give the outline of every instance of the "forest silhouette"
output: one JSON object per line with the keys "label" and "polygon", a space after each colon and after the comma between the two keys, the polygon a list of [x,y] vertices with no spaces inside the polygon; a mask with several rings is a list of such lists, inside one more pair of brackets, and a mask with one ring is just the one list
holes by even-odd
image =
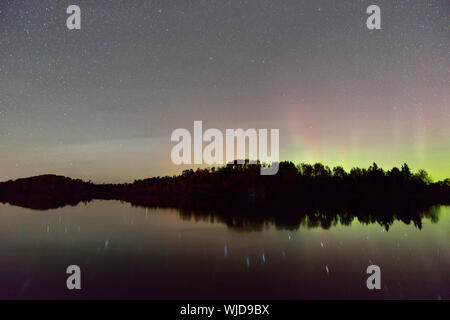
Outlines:
{"label": "forest silhouette", "polygon": [[337,223],[349,224],[355,217],[364,222],[378,222],[388,228],[395,219],[421,226],[421,220],[432,205],[450,204],[450,179],[433,183],[425,170],[412,173],[407,164],[386,171],[374,164],[368,168],[354,168],[347,172],[340,166],[331,169],[321,163],[296,165],[287,161],[279,163],[278,175],[268,176],[260,175],[261,164],[252,164],[247,160],[241,165],[236,161],[221,167],[182,171],[182,175],[150,178],[123,184],[97,184],[55,175],[44,175],[0,183],[0,202],[40,210],[46,210],[98,199],[126,201],[136,206],[149,207],[168,207],[181,208],[181,217],[212,220],[217,219],[233,228],[260,229],[269,221],[281,228],[296,228],[300,225],[328,227]]}
{"label": "forest silhouette", "polygon": [[225,166],[183,171],[181,175],[150,178],[123,184],[98,184],[56,175],[44,175],[0,183],[0,202],[32,209],[43,210],[53,209],[69,205],[73,206],[96,199],[125,201],[139,207],[168,207],[179,208],[180,218],[222,222],[232,228],[242,230],[260,230],[269,224],[282,229],[295,229],[301,226],[328,228],[339,223],[347,226],[356,218],[363,223],[372,223],[377,222],[388,230],[395,220],[400,220],[407,224],[412,223],[421,229],[423,217],[427,217],[434,221],[438,219],[437,205],[445,205],[450,203],[450,179],[433,183],[425,170],[412,173],[407,164],[386,171],[374,164],[368,168],[354,168],[347,172],[339,166],[332,169],[320,163],[296,165],[287,161],[279,163],[278,175],[266,176],[260,175],[261,164],[252,164],[247,160],[241,165],[236,161]]}

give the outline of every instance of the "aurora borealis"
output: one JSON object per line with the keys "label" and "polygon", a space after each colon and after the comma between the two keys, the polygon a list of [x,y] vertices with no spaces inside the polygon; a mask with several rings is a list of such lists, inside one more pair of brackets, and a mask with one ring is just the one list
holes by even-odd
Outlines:
{"label": "aurora borealis", "polygon": [[[52,173],[99,182],[124,182],[146,177],[178,173],[183,169],[170,162],[170,133],[177,128],[192,128],[193,120],[202,120],[206,128],[280,128],[280,159],[301,162],[321,162],[329,166],[342,165],[347,170],[354,166],[367,167],[373,162],[386,169],[406,163],[415,171],[420,168],[427,170],[435,181],[450,177],[450,58],[449,1],[279,1],[260,0],[238,1],[118,1],[5,0],[0,3],[0,181],[47,173]],[[78,32],[66,29],[66,7],[71,4],[79,4],[82,14],[82,27]],[[366,29],[366,8],[373,3],[381,7],[382,30]]]}

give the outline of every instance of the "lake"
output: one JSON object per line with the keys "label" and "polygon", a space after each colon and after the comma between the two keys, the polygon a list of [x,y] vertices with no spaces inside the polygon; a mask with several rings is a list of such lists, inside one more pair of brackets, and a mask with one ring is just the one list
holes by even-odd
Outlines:
{"label": "lake", "polygon": [[[282,226],[274,224],[272,219],[259,219],[257,224],[244,221],[225,220],[208,214],[197,214],[176,209],[139,207],[120,201],[95,200],[91,202],[45,211],[38,211],[0,203],[0,299],[266,299],[450,299],[450,206],[430,207],[430,213],[424,216],[420,227],[397,220],[387,229],[378,223],[361,223],[356,218],[345,224],[338,222],[326,227],[305,220],[298,226]],[[67,290],[66,285],[66,267],[77,264],[81,269],[81,290]],[[370,290],[366,288],[367,267],[373,264],[380,266],[382,289]]]}

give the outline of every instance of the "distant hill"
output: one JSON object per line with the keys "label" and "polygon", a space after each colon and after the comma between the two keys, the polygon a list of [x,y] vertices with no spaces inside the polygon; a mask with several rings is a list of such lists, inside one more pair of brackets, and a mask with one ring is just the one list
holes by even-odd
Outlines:
{"label": "distant hill", "polygon": [[47,174],[49,175],[42,175],[33,177],[18,179],[17,180],[0,183],[0,193],[3,195],[13,196],[14,195],[22,195],[33,196],[35,195],[42,196],[60,194],[76,193],[89,192],[95,184],[92,183],[84,182],[78,179],[75,180],[67,177]]}
{"label": "distant hill", "polygon": [[42,175],[0,183],[0,201],[9,203],[20,206],[38,209],[43,209],[54,208],[70,204],[75,205],[81,201],[87,201],[92,200],[95,193],[95,186],[93,183],[85,182],[79,179],[75,180],[67,177],[55,175]]}

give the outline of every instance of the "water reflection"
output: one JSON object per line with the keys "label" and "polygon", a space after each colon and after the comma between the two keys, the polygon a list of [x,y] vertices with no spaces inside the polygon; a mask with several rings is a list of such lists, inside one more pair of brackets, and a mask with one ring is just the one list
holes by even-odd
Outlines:
{"label": "water reflection", "polygon": [[286,209],[282,212],[267,211],[263,210],[255,211],[250,210],[246,211],[236,211],[180,209],[180,218],[187,220],[218,222],[223,223],[229,227],[237,230],[248,231],[261,231],[269,226],[273,225],[279,230],[296,230],[301,227],[306,228],[315,228],[328,229],[339,224],[342,225],[351,225],[356,218],[361,224],[368,224],[377,223],[384,227],[387,232],[391,225],[396,221],[400,221],[406,224],[411,224],[421,230],[423,219],[428,219],[434,222],[439,222],[439,206],[431,206],[431,207],[419,209],[407,208],[384,208],[360,210],[356,209],[350,209],[339,211],[336,209],[302,209],[290,210]]}
{"label": "water reflection", "polygon": [[[300,228],[315,228],[328,229],[339,224],[344,225],[349,225],[356,219],[363,224],[377,223],[384,227],[387,232],[395,221],[401,221],[406,224],[411,224],[421,230],[423,218],[437,223],[439,219],[439,205],[431,206],[410,206],[394,207],[390,206],[368,207],[331,208],[326,206],[288,207],[279,206],[265,207],[241,203],[237,206],[229,203],[222,203],[218,207],[217,203],[211,204],[203,201],[202,203],[191,203],[182,205],[179,209],[179,215],[181,219],[211,222],[220,222],[232,229],[246,231],[261,231],[272,225],[281,230],[296,230]],[[56,201],[48,199],[33,199],[10,201],[9,204],[42,211],[70,206],[74,207],[81,203],[85,205],[94,200],[78,201],[66,201],[60,198]],[[130,202],[133,206],[148,209],[161,207],[153,205],[154,201],[146,199],[135,199],[121,202]]]}
{"label": "water reflection", "polygon": [[[116,201],[96,200],[88,203],[45,211],[36,211],[8,205],[0,205],[0,298],[88,298],[203,299],[224,298],[241,299],[388,298],[448,298],[448,272],[450,265],[449,235],[450,225],[450,207],[435,207],[422,211],[401,209],[386,211],[332,210],[324,211],[301,209],[280,212],[268,210],[257,212],[255,208],[241,211],[208,210],[153,208]],[[65,267],[76,263],[83,270],[82,292],[69,292],[65,287]],[[382,270],[382,290],[378,292],[368,291],[365,286],[366,276],[365,270],[369,264],[378,264]]]}

